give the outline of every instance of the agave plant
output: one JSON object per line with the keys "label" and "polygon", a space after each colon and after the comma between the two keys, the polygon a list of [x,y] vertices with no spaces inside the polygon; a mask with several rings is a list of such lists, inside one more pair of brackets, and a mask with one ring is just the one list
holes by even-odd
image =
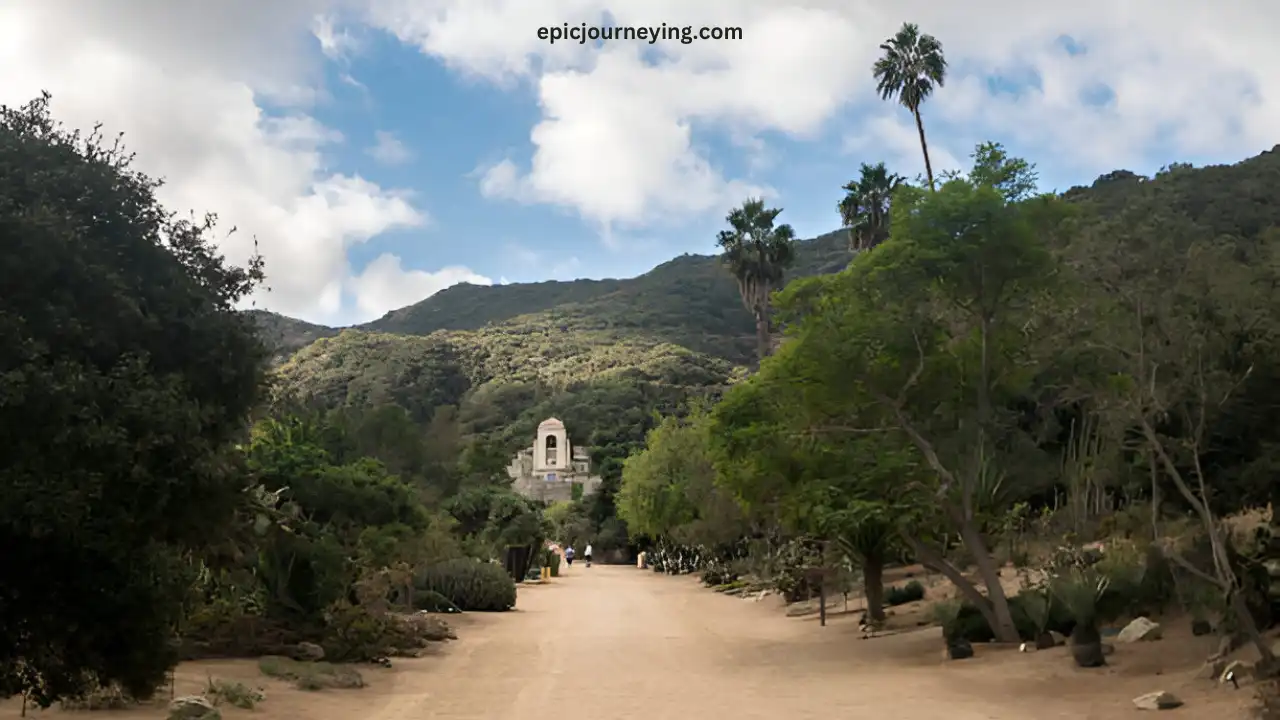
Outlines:
{"label": "agave plant", "polygon": [[1110,584],[1110,578],[1092,568],[1071,567],[1062,574],[1051,578],[1049,586],[1052,597],[1058,600],[1077,623],[1083,625],[1096,626],[1098,621],[1098,609],[1099,603]]}

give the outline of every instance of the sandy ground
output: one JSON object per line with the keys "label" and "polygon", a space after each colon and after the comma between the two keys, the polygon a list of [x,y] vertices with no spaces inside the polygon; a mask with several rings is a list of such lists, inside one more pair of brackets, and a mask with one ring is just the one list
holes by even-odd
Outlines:
{"label": "sandy ground", "polygon": [[[853,614],[838,615],[823,629],[814,617],[788,618],[773,601],[755,602],[711,593],[689,578],[673,578],[625,567],[579,568],[545,585],[521,587],[517,611],[496,615],[473,614],[456,619],[459,639],[429,658],[397,660],[393,669],[363,668],[369,688],[308,694],[259,676],[251,661],[191,663],[180,667],[177,692],[197,692],[209,675],[264,686],[269,699],[254,711],[225,710],[227,720],[421,720],[429,718],[513,720],[657,720],[708,717],[727,720],[884,717],[927,720],[1105,720],[1134,717],[1133,696],[1156,690],[1171,690],[1188,702],[1182,709],[1161,713],[1169,718],[1243,718],[1251,691],[1223,689],[1191,676],[1208,648],[1174,630],[1165,641],[1118,647],[1107,669],[1075,669],[1064,647],[1030,654],[990,646],[979,647],[976,659],[943,662],[939,630],[921,629],[869,640],[859,639]],[[162,706],[108,714],[114,720],[163,718]],[[0,706],[0,719],[18,717],[16,703]],[[66,715],[53,710],[36,716]]]}

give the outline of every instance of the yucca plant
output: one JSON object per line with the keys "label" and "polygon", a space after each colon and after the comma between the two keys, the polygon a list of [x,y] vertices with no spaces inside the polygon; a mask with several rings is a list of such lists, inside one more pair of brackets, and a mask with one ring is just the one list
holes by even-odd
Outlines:
{"label": "yucca plant", "polygon": [[1079,667],[1097,667],[1105,664],[1099,627],[1099,605],[1110,584],[1110,578],[1093,568],[1073,567],[1050,579],[1049,586],[1052,597],[1060,603],[1076,622],[1071,638],[1072,654]]}

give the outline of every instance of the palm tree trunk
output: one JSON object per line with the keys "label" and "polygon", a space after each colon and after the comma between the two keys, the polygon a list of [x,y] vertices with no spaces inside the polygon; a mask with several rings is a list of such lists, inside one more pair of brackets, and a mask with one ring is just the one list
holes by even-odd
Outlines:
{"label": "palm tree trunk", "polygon": [[770,322],[767,308],[757,307],[755,311],[757,338],[757,347],[758,357],[761,362],[768,356],[771,344],[770,329]]}
{"label": "palm tree trunk", "polygon": [[921,116],[918,107],[913,109],[913,113],[917,127],[919,137],[922,148],[926,169],[927,178],[931,191],[936,189],[928,151],[926,138]]}

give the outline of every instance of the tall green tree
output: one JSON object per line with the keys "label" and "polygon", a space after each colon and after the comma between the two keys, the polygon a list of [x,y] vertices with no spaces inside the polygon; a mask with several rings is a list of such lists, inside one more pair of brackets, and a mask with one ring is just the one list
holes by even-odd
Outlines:
{"label": "tall green tree", "polygon": [[853,252],[873,248],[888,237],[890,205],[893,194],[904,181],[902,176],[890,172],[882,161],[874,165],[863,163],[860,168],[860,177],[842,187],[846,194],[837,207],[843,226],[850,229],[850,248]]}
{"label": "tall green tree", "polygon": [[883,100],[894,98],[912,113],[916,124],[924,158],[928,182],[931,190],[936,188],[920,108],[924,101],[937,89],[944,85],[948,66],[941,43],[933,36],[921,33],[917,24],[904,23],[897,33],[879,46],[884,55],[873,64],[873,74],[877,82],[877,90]]}
{"label": "tall green tree", "polygon": [[48,94],[24,107],[0,107],[0,365],[0,582],[0,695],[26,694],[41,707],[83,691],[89,683],[117,682],[138,698],[151,694],[177,659],[171,642],[193,579],[189,560],[223,538],[248,485],[235,445],[244,440],[248,414],[258,401],[267,356],[251,320],[234,307],[262,277],[260,261],[241,269],[227,264],[209,240],[214,222],[177,219],[155,201],[157,182],[130,168],[130,155],[97,135],[66,131],[51,118]]}
{"label": "tall green tree", "polygon": [[[850,435],[812,426],[813,418],[830,409],[832,396],[820,383],[824,378],[813,372],[811,349],[793,341],[767,360],[757,375],[731,389],[712,412],[707,440],[717,473],[717,484],[734,495],[755,518],[769,518],[787,532],[814,539],[839,551],[861,569],[868,612],[873,619],[883,620],[883,569],[902,532],[913,526],[916,515],[907,505],[897,506],[894,485],[910,482],[913,462],[900,438],[884,433]],[[846,405],[835,412],[849,411]]]}
{"label": "tall green tree", "polygon": [[[895,198],[890,239],[873,251],[860,256],[842,274],[793,283],[778,299],[784,316],[800,311],[786,347],[797,369],[791,393],[804,400],[803,426],[814,436],[853,439],[883,433],[908,447],[929,474],[905,489],[869,474],[868,496],[901,495],[897,506],[927,513],[904,529],[903,537],[921,560],[945,573],[984,614],[997,636],[1012,642],[1018,635],[983,528],[1007,499],[1005,478],[1036,460],[1018,420],[1004,410],[1025,391],[1035,308],[1054,276],[1054,264],[1045,244],[1062,223],[1058,204],[1039,198],[1013,203],[978,173],[949,180],[934,193],[905,188]],[[938,527],[962,538],[988,591],[983,595],[940,553]]]}
{"label": "tall green tree", "polygon": [[742,206],[731,211],[725,218],[731,229],[719,232],[718,243],[724,252],[723,260],[736,279],[744,307],[754,315],[756,325],[758,358],[762,360],[769,354],[771,343],[770,298],[773,292],[781,287],[785,271],[795,260],[795,232],[789,224],[775,225],[782,208],[766,208],[763,199],[748,199]]}
{"label": "tall green tree", "polygon": [[718,545],[731,543],[748,532],[746,520],[736,501],[715,484],[716,471],[708,451],[709,418],[703,410],[683,419],[669,415],[647,435],[645,449],[629,457],[624,464],[621,487],[617,496],[618,515],[632,532],[656,538],[666,536],[688,545]]}

